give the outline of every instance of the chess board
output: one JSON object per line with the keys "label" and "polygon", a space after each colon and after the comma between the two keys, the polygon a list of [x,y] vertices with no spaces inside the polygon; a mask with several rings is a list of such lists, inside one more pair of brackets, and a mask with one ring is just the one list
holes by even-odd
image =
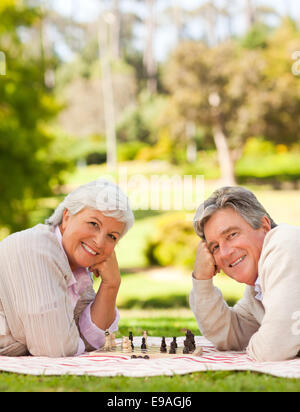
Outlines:
{"label": "chess board", "polygon": [[116,340],[116,347],[108,351],[101,348],[98,350],[89,353],[90,356],[109,357],[124,357],[129,359],[133,358],[140,359],[140,358],[147,359],[170,358],[174,358],[190,356],[196,357],[202,355],[202,349],[199,345],[194,352],[188,354],[184,354],[182,346],[177,348],[175,354],[170,354],[169,351],[170,348],[168,344],[167,348],[167,352],[161,352],[160,345],[150,344],[152,345],[147,345],[147,349],[141,349],[139,344],[136,342],[134,342],[134,349],[131,351],[123,351],[121,343]]}

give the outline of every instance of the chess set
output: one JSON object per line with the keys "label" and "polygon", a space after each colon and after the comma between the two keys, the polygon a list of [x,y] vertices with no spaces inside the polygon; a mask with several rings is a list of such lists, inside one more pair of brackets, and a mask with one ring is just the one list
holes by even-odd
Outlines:
{"label": "chess set", "polygon": [[128,337],[123,336],[121,344],[116,343],[114,334],[110,334],[108,330],[105,333],[105,343],[103,347],[90,353],[90,355],[95,356],[111,357],[116,356],[127,356],[132,359],[137,359],[141,358],[146,359],[152,359],[170,357],[177,357],[181,355],[198,356],[202,355],[202,347],[196,347],[194,336],[190,330],[187,330],[186,333],[183,347],[179,347],[177,343],[176,337],[173,337],[168,349],[165,336],[162,337],[160,345],[148,344],[148,336],[146,331],[143,332],[142,341],[141,345],[134,344],[133,334],[130,331]]}

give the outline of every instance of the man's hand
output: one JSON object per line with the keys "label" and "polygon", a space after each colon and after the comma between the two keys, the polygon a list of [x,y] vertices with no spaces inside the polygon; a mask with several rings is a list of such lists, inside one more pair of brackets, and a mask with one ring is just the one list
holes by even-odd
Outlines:
{"label": "man's hand", "polygon": [[193,277],[198,280],[207,280],[213,278],[219,271],[216,265],[214,257],[208,249],[205,241],[201,241],[198,246],[196,256],[193,274]]}
{"label": "man's hand", "polygon": [[115,251],[113,251],[112,255],[105,260],[97,264],[90,267],[89,270],[93,272],[96,277],[101,277],[102,284],[109,287],[114,287],[119,288],[121,281],[121,277],[119,267],[116,256]]}

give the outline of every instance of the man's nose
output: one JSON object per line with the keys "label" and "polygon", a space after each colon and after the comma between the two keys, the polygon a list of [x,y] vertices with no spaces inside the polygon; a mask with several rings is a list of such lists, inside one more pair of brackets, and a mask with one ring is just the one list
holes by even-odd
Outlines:
{"label": "man's nose", "polygon": [[222,259],[225,259],[230,257],[233,253],[233,248],[230,246],[226,244],[222,244],[224,245],[220,245],[220,255]]}

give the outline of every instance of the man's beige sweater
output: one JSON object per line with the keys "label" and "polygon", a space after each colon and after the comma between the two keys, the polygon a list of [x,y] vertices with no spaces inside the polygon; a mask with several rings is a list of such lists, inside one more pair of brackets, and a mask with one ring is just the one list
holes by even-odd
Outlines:
{"label": "man's beige sweater", "polygon": [[258,275],[262,291],[262,302],[255,298],[256,292],[252,286],[247,286],[243,298],[232,308],[228,307],[221,293],[213,284],[213,280],[199,280],[193,279],[193,288],[190,295],[190,305],[196,317],[200,330],[205,337],[214,343],[219,350],[242,350],[246,349],[249,356],[258,361],[277,361],[295,358],[300,350],[300,227],[291,226],[283,224],[270,231],[266,236],[258,265]]}

